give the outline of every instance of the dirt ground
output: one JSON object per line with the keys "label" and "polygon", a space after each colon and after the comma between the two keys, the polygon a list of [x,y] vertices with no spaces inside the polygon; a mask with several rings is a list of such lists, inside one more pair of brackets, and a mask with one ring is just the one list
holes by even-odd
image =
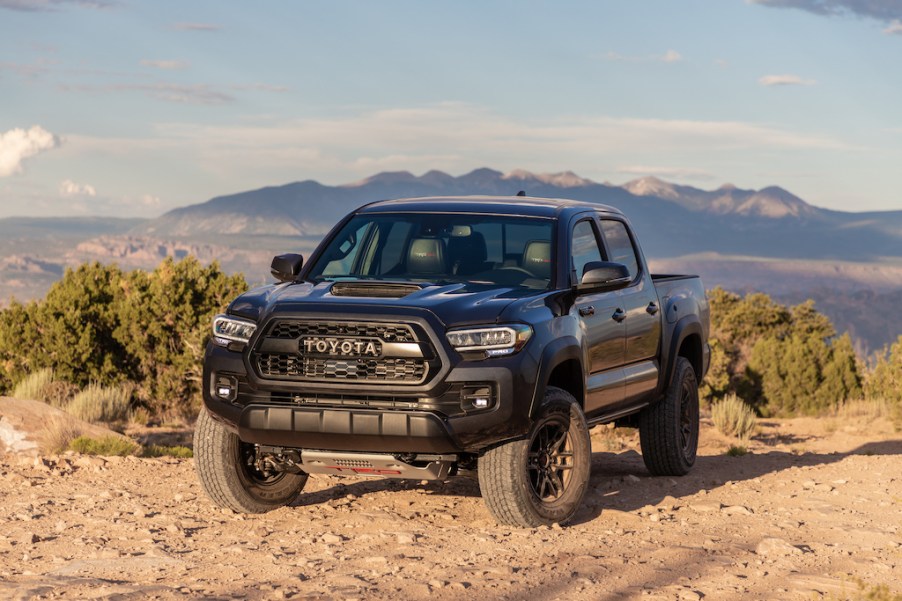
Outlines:
{"label": "dirt ground", "polygon": [[296,505],[261,516],[244,516],[214,508],[200,490],[190,459],[101,458],[73,455],[36,458],[10,455],[0,459],[0,599],[172,599],[176,598],[321,599],[706,599],[798,599],[855,597],[856,579],[902,591],[902,437],[887,424],[801,419],[766,421],[745,456],[726,456],[730,442],[705,423],[701,455],[691,475],[679,479],[649,477],[642,463],[633,430],[624,438],[606,429],[593,430],[593,467],[590,491],[573,525],[525,530],[496,526],[484,507],[474,478],[461,477],[442,484],[314,476]]}

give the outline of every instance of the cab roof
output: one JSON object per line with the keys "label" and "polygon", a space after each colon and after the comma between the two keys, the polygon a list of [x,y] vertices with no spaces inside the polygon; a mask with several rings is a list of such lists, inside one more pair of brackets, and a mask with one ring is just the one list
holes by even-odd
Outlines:
{"label": "cab roof", "polygon": [[564,199],[517,196],[450,196],[448,197],[424,197],[377,201],[361,207],[357,212],[362,213],[429,212],[456,213],[477,213],[556,218],[565,212],[576,213],[585,209],[622,215],[620,210],[603,204]]}

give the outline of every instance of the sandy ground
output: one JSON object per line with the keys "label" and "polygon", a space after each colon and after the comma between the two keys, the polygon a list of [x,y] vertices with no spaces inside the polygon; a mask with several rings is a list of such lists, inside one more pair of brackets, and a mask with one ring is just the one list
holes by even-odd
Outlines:
{"label": "sandy ground", "polygon": [[593,431],[593,473],[585,505],[571,526],[522,530],[496,526],[482,504],[475,479],[461,477],[443,484],[313,476],[298,503],[263,516],[244,516],[214,508],[199,489],[191,460],[65,456],[0,458],[0,599],[142,599],[146,598],[353,599],[783,599],[842,598],[856,591],[856,579],[902,591],[902,437],[888,425],[802,419],[766,422],[744,457],[725,456],[729,442],[705,424],[701,455],[691,475],[677,479],[648,477],[638,453],[634,431],[622,439],[603,429]]}

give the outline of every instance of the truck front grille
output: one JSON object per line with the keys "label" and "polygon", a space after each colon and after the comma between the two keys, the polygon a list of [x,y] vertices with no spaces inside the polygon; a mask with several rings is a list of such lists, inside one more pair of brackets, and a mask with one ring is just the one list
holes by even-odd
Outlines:
{"label": "truck front grille", "polygon": [[283,319],[274,321],[257,345],[253,359],[260,376],[272,379],[317,382],[355,382],[420,384],[427,378],[434,353],[427,340],[420,341],[411,326],[406,325],[363,322],[319,322]]}

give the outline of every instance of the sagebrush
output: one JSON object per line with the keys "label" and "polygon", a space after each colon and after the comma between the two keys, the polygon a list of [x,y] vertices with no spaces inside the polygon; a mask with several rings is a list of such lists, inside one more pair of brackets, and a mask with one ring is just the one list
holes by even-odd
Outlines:
{"label": "sagebrush", "polygon": [[128,384],[111,386],[102,386],[93,382],[79,392],[64,408],[68,413],[82,420],[93,423],[114,423],[126,421],[129,415],[129,405],[132,394],[132,386]]}
{"label": "sagebrush", "polygon": [[754,433],[757,426],[757,418],[752,408],[736,395],[729,395],[714,404],[711,409],[712,419],[718,430],[725,435],[735,437],[742,441],[748,441]]}
{"label": "sagebrush", "polygon": [[16,385],[12,392],[12,396],[18,399],[45,401],[45,396],[44,391],[53,383],[54,379],[53,369],[48,367],[38,370],[33,373],[25,375]]}

